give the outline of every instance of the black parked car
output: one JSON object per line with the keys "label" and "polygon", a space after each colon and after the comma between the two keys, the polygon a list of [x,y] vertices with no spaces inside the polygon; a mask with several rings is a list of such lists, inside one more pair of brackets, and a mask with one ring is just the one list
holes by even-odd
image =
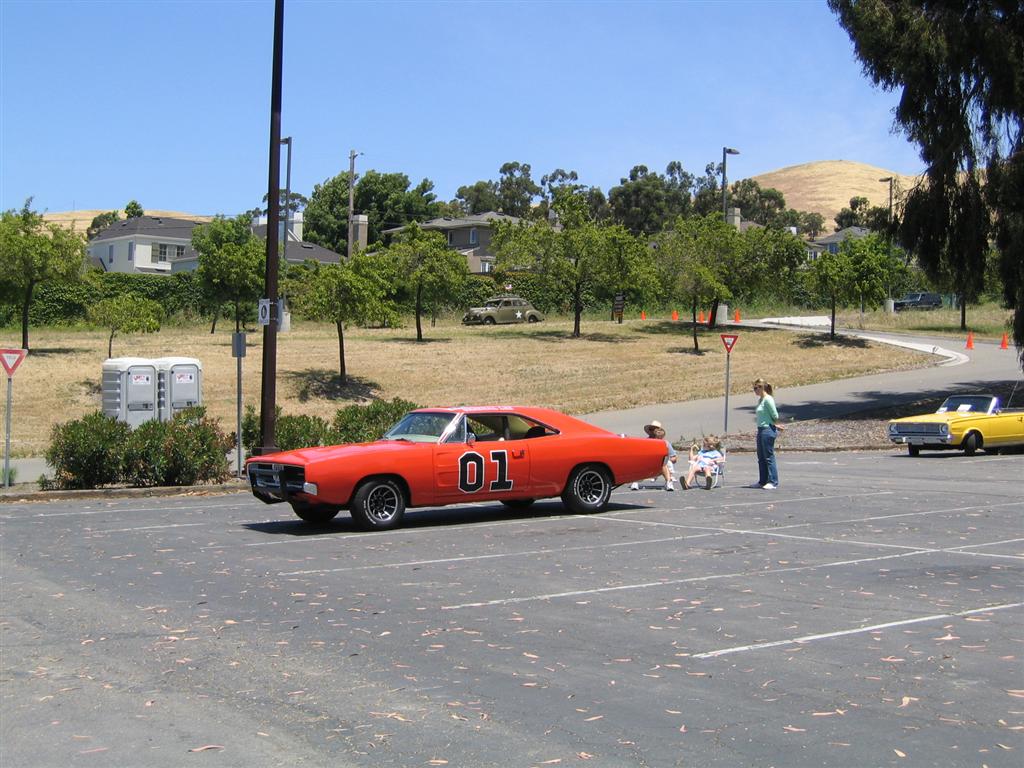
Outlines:
{"label": "black parked car", "polygon": [[941,295],[937,293],[923,292],[907,293],[903,298],[894,301],[894,307],[895,311],[900,311],[908,309],[932,309],[941,308],[943,304]]}

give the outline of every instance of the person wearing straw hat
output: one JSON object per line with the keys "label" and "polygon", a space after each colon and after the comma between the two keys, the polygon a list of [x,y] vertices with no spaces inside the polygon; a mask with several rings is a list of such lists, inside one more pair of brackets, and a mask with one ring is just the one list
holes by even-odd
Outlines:
{"label": "person wearing straw hat", "polygon": [[[653,419],[650,423],[644,426],[644,430],[650,438],[664,441],[666,448],[666,455],[663,464],[662,471],[662,475],[665,480],[665,491],[674,491],[674,465],[677,460],[677,455],[675,450],[671,443],[666,437],[666,433],[660,422]],[[633,490],[639,490],[639,483],[632,483],[630,487]]]}

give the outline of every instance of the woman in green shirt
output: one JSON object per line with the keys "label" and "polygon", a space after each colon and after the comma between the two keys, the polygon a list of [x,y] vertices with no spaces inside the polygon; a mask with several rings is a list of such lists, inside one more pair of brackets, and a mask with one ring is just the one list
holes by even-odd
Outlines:
{"label": "woman in green shirt", "polygon": [[753,388],[759,399],[755,412],[757,429],[757,436],[756,440],[759,478],[757,485],[766,490],[774,490],[778,484],[778,476],[774,448],[778,431],[784,429],[778,422],[779,416],[773,396],[773,386],[762,378],[758,378],[753,384]]}

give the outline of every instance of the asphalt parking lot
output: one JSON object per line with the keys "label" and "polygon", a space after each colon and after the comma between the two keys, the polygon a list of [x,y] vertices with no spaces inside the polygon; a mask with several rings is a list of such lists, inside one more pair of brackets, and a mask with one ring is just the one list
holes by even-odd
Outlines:
{"label": "asphalt parking lot", "polygon": [[773,492],[743,487],[757,476],[752,455],[732,455],[724,487],[709,491],[616,490],[609,511],[595,516],[568,516],[557,501],[539,503],[525,515],[490,505],[411,510],[403,530],[359,533],[344,514],[330,525],[311,529],[283,505],[265,506],[244,494],[0,505],[1,648],[0,763],[6,766],[330,765],[335,766],[1021,766],[1024,758],[1024,455],[925,454],[918,458],[887,452],[780,454],[781,487]]}

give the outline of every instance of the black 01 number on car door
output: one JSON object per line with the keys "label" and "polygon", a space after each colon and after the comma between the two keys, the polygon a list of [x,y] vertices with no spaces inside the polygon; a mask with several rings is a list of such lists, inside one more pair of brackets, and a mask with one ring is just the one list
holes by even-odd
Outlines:
{"label": "black 01 number on car door", "polygon": [[500,442],[437,446],[435,457],[435,480],[439,499],[449,503],[464,500],[486,498],[500,498],[526,489],[529,484],[529,454],[527,444],[522,441],[500,441]]}

